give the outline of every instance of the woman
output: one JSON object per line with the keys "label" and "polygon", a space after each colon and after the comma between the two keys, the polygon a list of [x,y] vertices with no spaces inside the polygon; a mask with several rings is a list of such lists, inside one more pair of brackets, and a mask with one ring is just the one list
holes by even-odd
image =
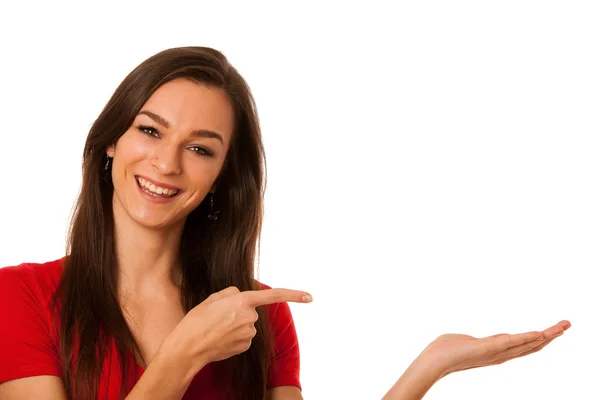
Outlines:
{"label": "woman", "polygon": [[[254,102],[246,83],[221,53],[209,48],[191,47],[165,50],[144,61],[125,78],[91,128],[84,148],[82,189],[73,214],[66,257],[42,264],[25,264],[0,269],[0,399],[148,399],[301,399],[298,345],[293,320],[287,302],[311,302],[308,292],[271,288],[254,280],[254,259],[261,226],[264,182],[264,154]],[[385,396],[391,399],[420,399],[434,382],[450,372],[495,363],[538,350],[569,326],[565,321],[545,331],[480,340],[460,335],[441,336],[429,346]]]}

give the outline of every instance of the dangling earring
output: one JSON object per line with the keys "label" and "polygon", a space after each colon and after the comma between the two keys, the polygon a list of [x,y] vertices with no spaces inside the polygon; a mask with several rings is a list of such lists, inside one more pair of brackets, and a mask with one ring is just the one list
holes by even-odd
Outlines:
{"label": "dangling earring", "polygon": [[211,221],[213,221],[217,220],[219,211],[217,211],[213,210],[214,204],[214,194],[212,193],[210,193],[210,211],[208,215],[208,219]]}
{"label": "dangling earring", "polygon": [[104,169],[105,172],[107,172],[109,168],[109,165],[111,157],[110,158],[107,154],[107,159]]}

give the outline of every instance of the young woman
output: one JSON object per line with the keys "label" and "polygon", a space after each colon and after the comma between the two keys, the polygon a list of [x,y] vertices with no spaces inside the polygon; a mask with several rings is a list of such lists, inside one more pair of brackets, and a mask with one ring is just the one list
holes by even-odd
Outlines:
{"label": "young woman", "polygon": [[[209,48],[191,47],[165,50],[144,61],[123,80],[91,128],[84,147],[82,188],[73,214],[66,257],[41,264],[27,263],[0,269],[0,399],[226,399],[302,399],[299,377],[299,352],[294,324],[287,302],[311,302],[310,294],[302,291],[270,288],[254,279],[254,259],[261,227],[264,183],[264,155],[255,104],[246,83],[221,53]],[[437,380],[454,371],[497,363],[539,350],[570,326],[566,321],[544,331],[479,339],[463,335],[443,335],[429,346],[385,396],[389,399],[420,399]]]}

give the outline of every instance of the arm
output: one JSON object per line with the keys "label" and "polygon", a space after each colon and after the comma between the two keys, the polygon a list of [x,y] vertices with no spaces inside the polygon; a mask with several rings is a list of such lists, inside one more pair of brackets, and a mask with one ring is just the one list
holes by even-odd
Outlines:
{"label": "arm", "polygon": [[442,335],[432,342],[417,358],[383,398],[383,400],[421,400],[430,388],[439,380],[452,373],[469,369],[500,364],[515,358],[523,357],[541,350],[555,339],[563,334],[571,325],[569,321],[563,321],[541,332],[536,331],[512,335],[506,334],[495,335],[477,339],[471,336],[459,334],[448,334]]}
{"label": "arm", "polygon": [[[126,399],[131,400],[145,399],[162,400],[181,399],[195,375],[210,362],[222,360],[248,349],[255,331],[249,336],[242,336],[243,341],[234,333],[241,330],[230,322],[231,309],[239,309],[233,314],[241,318],[245,314],[240,307],[255,307],[261,304],[274,304],[273,309],[278,309],[277,316],[271,316],[275,325],[275,336],[277,355],[267,382],[267,397],[271,400],[302,400],[298,376],[299,370],[299,358],[296,334],[288,304],[284,301],[293,301],[297,298],[304,296],[305,292],[289,291],[262,291],[241,293],[235,288],[229,288],[214,294],[188,313],[184,319],[165,340],[146,370]],[[254,311],[249,317],[252,325],[258,316]],[[243,302],[241,296],[248,296],[250,303]],[[248,326],[247,322],[241,326]]]}
{"label": "arm", "polygon": [[185,393],[195,375],[208,363],[202,360],[192,362],[186,354],[186,349],[178,342],[167,337],[148,366],[144,373],[130,392],[125,400],[138,400],[151,398],[154,400],[180,400]]}
{"label": "arm", "polygon": [[383,398],[383,400],[421,400],[429,390],[438,380],[442,378],[443,373],[427,360],[420,357],[414,361],[399,379],[392,387]]}
{"label": "arm", "polygon": [[[426,360],[418,358],[407,370],[388,392],[382,400],[420,400],[433,385],[436,381],[440,379],[442,374],[437,371],[437,369],[426,366]],[[280,386],[267,391],[267,400],[303,400],[301,392],[299,388],[295,386]]]}
{"label": "arm", "polygon": [[[302,298],[307,293],[282,289],[240,293],[237,288],[231,287],[213,295],[190,311],[164,341],[143,375],[126,398],[130,400],[151,398],[156,400],[181,399],[197,372],[210,362],[222,360],[247,350],[255,333],[247,327],[253,324],[258,316],[254,310],[256,306],[289,301],[308,302]],[[45,292],[41,290],[35,272],[27,265],[0,268],[0,360],[0,400],[22,400],[34,398],[42,400],[67,400],[61,377],[60,357],[58,353]],[[279,381],[277,386],[287,385]]]}
{"label": "arm", "polygon": [[0,400],[27,400],[32,399],[55,400],[67,400],[63,384],[60,378],[56,376],[42,375],[22,378],[11,380],[0,384]]}
{"label": "arm", "polygon": [[301,392],[299,388],[295,386],[280,386],[274,388],[267,391],[267,400],[303,400]]}
{"label": "arm", "polygon": [[[146,399],[151,398],[157,400],[178,400],[182,398],[196,372],[206,365],[205,363],[196,364],[194,368],[190,368],[190,363],[185,362],[186,358],[181,356],[181,350],[169,343],[165,343],[158,352],[140,379],[125,399],[129,400]],[[50,400],[67,400],[63,382],[59,376],[41,375],[10,380],[0,384],[0,400],[27,400],[31,399]]]}
{"label": "arm", "polygon": [[[38,283],[40,280],[33,269],[26,264],[20,266],[0,268],[0,400],[67,400],[68,396],[61,378],[61,362],[56,344],[57,340],[52,325],[50,311],[46,295],[48,291]],[[206,365],[202,354],[192,359],[183,348],[184,343],[178,335],[165,341],[141,378],[131,391],[129,399],[151,398],[156,399],[181,399],[196,372]]]}
{"label": "arm", "polygon": [[47,298],[47,288],[40,284],[45,279],[39,279],[33,268],[26,264],[0,268],[0,400],[27,400],[31,399],[68,400],[61,379],[60,359],[55,346],[55,338],[52,327],[50,310]]}

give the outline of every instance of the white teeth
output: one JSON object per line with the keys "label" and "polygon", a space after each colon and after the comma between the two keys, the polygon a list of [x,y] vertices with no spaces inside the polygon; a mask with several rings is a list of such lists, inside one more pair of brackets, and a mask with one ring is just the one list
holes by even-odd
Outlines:
{"label": "white teeth", "polygon": [[178,191],[178,190],[162,188],[155,185],[151,183],[140,177],[137,177],[137,180],[140,186],[145,190],[154,194],[160,195],[168,197],[174,196]]}

